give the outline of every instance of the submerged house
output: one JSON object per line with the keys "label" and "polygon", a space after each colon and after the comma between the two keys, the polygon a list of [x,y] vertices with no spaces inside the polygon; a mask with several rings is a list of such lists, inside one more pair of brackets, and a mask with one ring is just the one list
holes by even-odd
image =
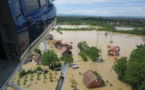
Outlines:
{"label": "submerged house", "polygon": [[91,88],[98,87],[103,85],[103,83],[102,79],[99,78],[96,74],[96,73],[90,70],[86,71],[83,75],[83,81],[88,88]]}
{"label": "submerged house", "polygon": [[60,49],[62,48],[62,41],[60,40],[55,40],[51,43],[57,48]]}
{"label": "submerged house", "polygon": [[47,34],[46,39],[49,40],[53,40],[53,35],[51,34]]}
{"label": "submerged house", "polygon": [[68,54],[72,54],[72,53],[68,48],[64,47],[63,47],[59,50],[63,57],[64,56]]}

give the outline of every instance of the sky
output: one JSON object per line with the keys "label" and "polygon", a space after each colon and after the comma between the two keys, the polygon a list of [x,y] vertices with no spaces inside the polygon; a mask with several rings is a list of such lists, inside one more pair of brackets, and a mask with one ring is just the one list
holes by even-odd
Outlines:
{"label": "sky", "polygon": [[145,17],[145,0],[56,0],[54,1],[56,8],[57,6],[57,15],[75,15],[92,16],[123,16],[140,17]]}

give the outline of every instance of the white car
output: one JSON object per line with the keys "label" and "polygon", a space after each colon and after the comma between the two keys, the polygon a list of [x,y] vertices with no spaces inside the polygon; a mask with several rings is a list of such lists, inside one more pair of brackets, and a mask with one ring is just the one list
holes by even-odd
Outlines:
{"label": "white car", "polygon": [[78,68],[80,67],[76,64],[71,67],[74,69]]}

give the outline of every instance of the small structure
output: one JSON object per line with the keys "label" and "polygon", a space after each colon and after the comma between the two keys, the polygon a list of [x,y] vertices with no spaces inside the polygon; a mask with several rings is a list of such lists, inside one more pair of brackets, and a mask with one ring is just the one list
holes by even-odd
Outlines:
{"label": "small structure", "polygon": [[90,70],[86,71],[83,75],[83,81],[88,88],[91,88],[98,87],[103,85],[103,81],[98,77],[96,73]]}
{"label": "small structure", "polygon": [[30,54],[28,57],[28,61],[31,61],[33,57],[33,54]]}
{"label": "small structure", "polygon": [[111,46],[109,45],[107,46],[108,50],[108,55],[113,56],[114,56],[114,57],[116,60],[119,54],[120,48],[119,46]]}
{"label": "small structure", "polygon": [[51,43],[57,48],[60,49],[62,48],[62,41],[60,40],[55,40]]}
{"label": "small structure", "polygon": [[48,34],[46,37],[47,40],[53,40],[53,35],[52,34]]}
{"label": "small structure", "polygon": [[70,44],[66,43],[62,43],[63,46],[68,46]]}
{"label": "small structure", "polygon": [[67,43],[62,43],[62,46],[66,47],[68,49],[72,49],[72,45],[70,45]]}
{"label": "small structure", "polygon": [[67,54],[72,54],[72,52],[68,49],[66,47],[62,47],[60,50],[60,52],[62,55],[63,56]]}
{"label": "small structure", "polygon": [[41,64],[42,59],[41,61],[41,55],[37,53],[33,52],[32,62],[34,62],[37,66],[37,64]]}

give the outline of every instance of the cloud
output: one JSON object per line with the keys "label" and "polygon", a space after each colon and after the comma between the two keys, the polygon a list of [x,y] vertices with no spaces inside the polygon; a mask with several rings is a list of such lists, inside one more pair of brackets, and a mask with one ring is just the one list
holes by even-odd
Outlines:
{"label": "cloud", "polygon": [[81,15],[98,16],[145,16],[145,1],[143,0],[124,0],[126,1],[122,0],[56,0],[55,3],[57,7],[58,14],[64,14]]}
{"label": "cloud", "polygon": [[137,2],[144,2],[144,0],[56,0],[55,3],[58,4],[88,4],[101,3],[123,3],[126,4],[124,3]]}
{"label": "cloud", "polygon": [[56,0],[55,3],[58,4],[88,4],[100,2],[103,2],[105,0]]}

